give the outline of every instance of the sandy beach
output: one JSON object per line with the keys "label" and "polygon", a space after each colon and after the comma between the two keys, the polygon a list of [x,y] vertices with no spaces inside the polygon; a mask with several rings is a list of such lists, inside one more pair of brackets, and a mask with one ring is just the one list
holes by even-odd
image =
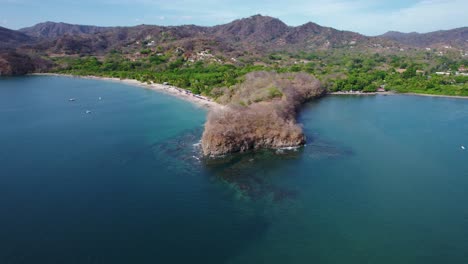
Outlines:
{"label": "sandy beach", "polygon": [[168,94],[190,102],[198,106],[210,109],[220,108],[224,108],[224,106],[213,101],[209,98],[202,96],[193,94],[189,91],[184,89],[169,85],[153,83],[151,84],[143,83],[137,80],[131,79],[123,79],[106,77],[90,76],[82,76],[65,74],[47,73],[35,73],[30,75],[43,76],[57,76],[75,78],[79,78],[108,81],[119,82],[127,84],[157,91],[164,92]]}

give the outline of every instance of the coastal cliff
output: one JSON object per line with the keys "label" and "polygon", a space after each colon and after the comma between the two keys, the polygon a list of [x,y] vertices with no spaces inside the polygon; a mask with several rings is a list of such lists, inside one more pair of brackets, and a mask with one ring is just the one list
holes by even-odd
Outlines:
{"label": "coastal cliff", "polygon": [[304,144],[306,139],[301,127],[296,121],[297,111],[301,104],[313,98],[323,95],[325,90],[317,79],[306,73],[284,73],[280,74],[273,72],[254,72],[246,75],[244,82],[230,89],[225,87],[222,92],[223,96],[218,99],[221,103],[227,104],[226,108],[213,110],[209,113],[202,138],[202,145],[203,153],[207,156],[215,156],[263,148],[282,148],[299,146]]}

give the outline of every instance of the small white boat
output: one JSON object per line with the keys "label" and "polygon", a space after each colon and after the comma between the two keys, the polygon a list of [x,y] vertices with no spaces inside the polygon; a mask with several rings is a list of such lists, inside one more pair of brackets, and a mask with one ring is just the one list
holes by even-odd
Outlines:
{"label": "small white boat", "polygon": [[465,146],[461,146],[461,149],[464,150],[465,150]]}
{"label": "small white boat", "polygon": [[87,111],[84,113],[89,114],[92,112],[90,110],[85,110]]}
{"label": "small white boat", "polygon": [[69,101],[71,102],[77,100],[74,98],[70,98]]}
{"label": "small white boat", "polygon": [[99,97],[99,100],[102,100],[102,97]]}

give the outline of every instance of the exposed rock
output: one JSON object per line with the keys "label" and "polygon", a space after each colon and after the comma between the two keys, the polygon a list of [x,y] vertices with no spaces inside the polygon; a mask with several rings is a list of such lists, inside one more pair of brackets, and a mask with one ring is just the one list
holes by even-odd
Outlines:
{"label": "exposed rock", "polygon": [[[318,80],[305,73],[297,73],[279,74],[272,72],[255,72],[247,75],[244,83],[232,90],[236,91],[231,97],[231,104],[221,110],[212,111],[209,113],[202,139],[202,148],[205,155],[210,156],[217,156],[237,152],[242,152],[254,149],[295,147],[304,144],[306,139],[301,127],[295,120],[297,110],[303,102],[323,94],[324,90]],[[263,94],[259,90],[271,89],[271,87],[277,88],[282,94],[281,98],[264,98],[260,100],[271,99],[268,101],[254,102],[246,106],[238,105],[244,99],[249,100],[250,95]]]}

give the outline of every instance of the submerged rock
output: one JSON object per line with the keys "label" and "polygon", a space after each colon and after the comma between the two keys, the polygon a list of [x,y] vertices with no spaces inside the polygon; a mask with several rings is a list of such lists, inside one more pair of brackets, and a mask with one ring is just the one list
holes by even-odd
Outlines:
{"label": "submerged rock", "polygon": [[[300,125],[296,123],[296,112],[302,103],[315,97],[322,95],[325,91],[318,80],[306,73],[294,73],[280,74],[272,72],[255,72],[247,75],[244,83],[230,90],[235,92],[230,95],[231,104],[222,110],[218,109],[209,113],[202,139],[202,145],[203,153],[208,156],[217,156],[232,153],[264,148],[277,148],[294,147],[302,145],[307,141]],[[257,98],[260,94],[264,98]]]}

